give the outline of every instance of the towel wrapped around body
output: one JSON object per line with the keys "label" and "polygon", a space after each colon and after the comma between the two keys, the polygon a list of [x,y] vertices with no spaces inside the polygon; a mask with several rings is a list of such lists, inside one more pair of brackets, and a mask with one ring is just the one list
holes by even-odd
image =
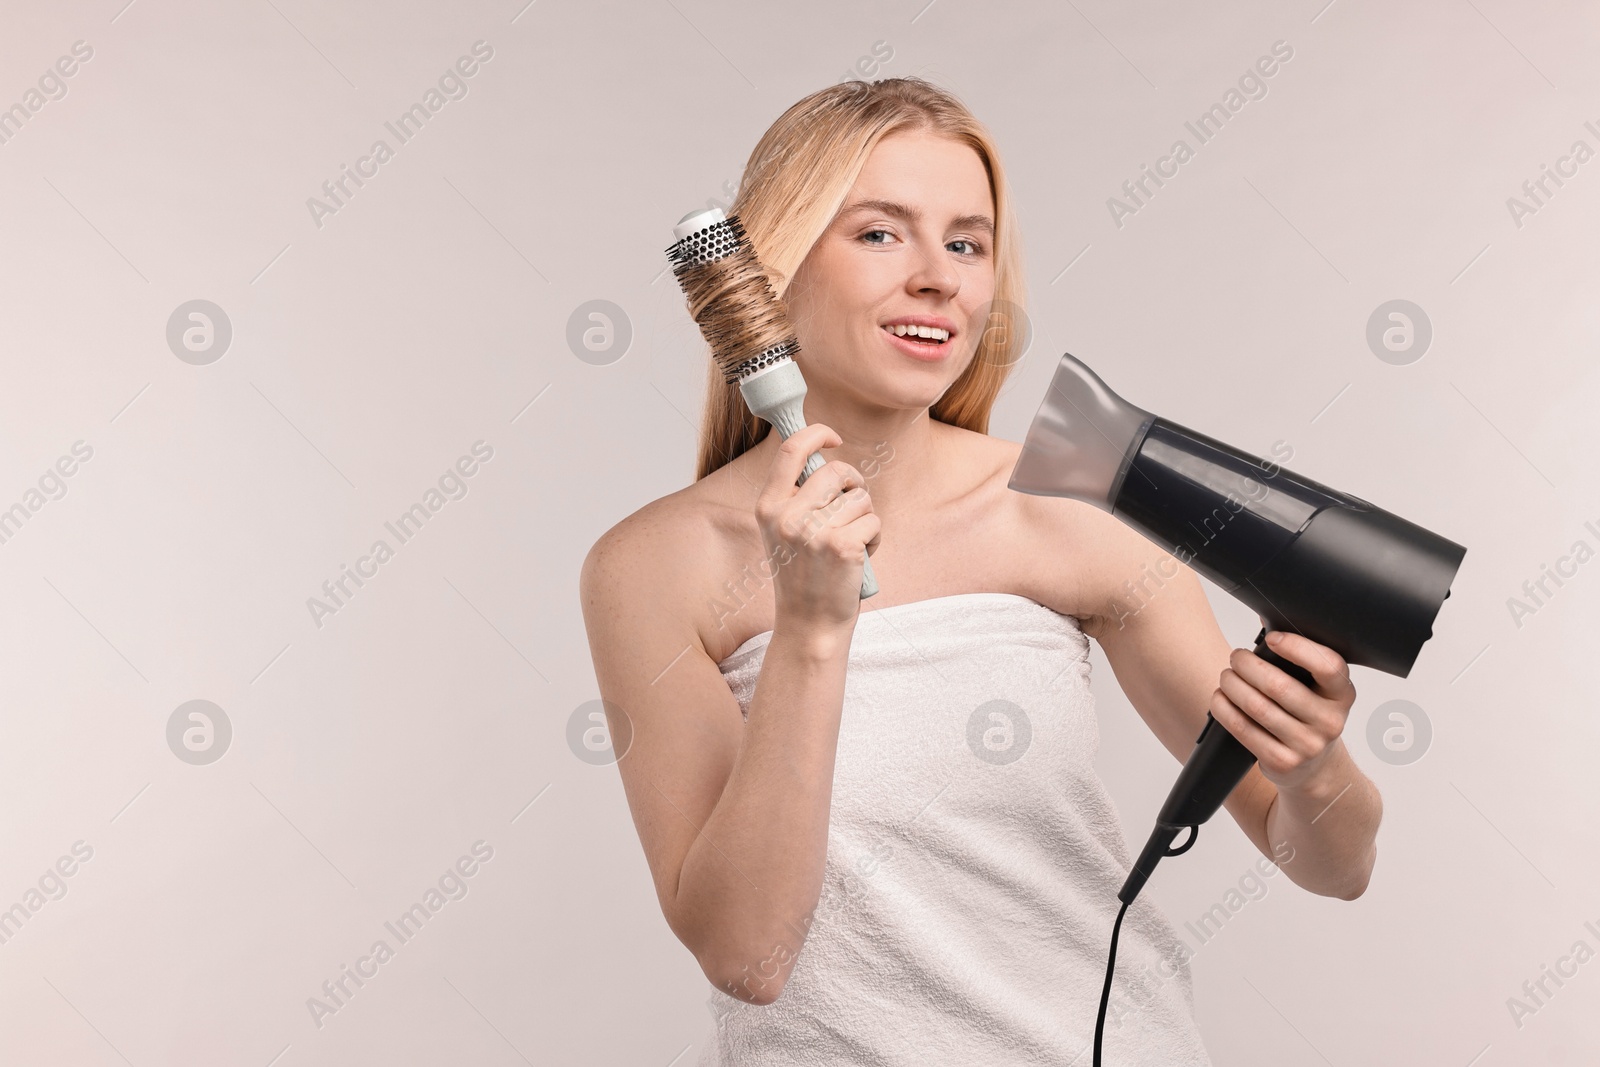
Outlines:
{"label": "towel wrapped around body", "polygon": [[[1088,639],[1072,619],[1017,593],[964,593],[861,611],[851,643],[832,791],[823,889],[792,972],[775,1002],[757,1006],[713,987],[708,1006],[713,1020],[698,1067],[837,1065],[1003,1067],[1088,1065],[1118,894],[1131,862],[1118,816],[1094,768],[1099,735],[1089,678]],[[1143,896],[1128,909],[1119,938],[1116,979],[1104,1037],[1105,1062],[1116,1067],[1212,1067],[1194,1020],[1188,948],[1165,917]],[[746,718],[771,632],[747,640],[719,665]],[[753,960],[744,983],[754,991],[776,972],[775,960]]]}

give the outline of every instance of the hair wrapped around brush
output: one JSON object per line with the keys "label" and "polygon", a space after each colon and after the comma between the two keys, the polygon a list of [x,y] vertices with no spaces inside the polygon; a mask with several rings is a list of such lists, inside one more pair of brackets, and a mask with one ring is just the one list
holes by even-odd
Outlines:
{"label": "hair wrapped around brush", "polygon": [[675,275],[686,296],[688,307],[710,348],[714,360],[730,385],[783,358],[792,358],[799,353],[799,343],[787,313],[745,235],[736,214],[686,236],[667,249]]}

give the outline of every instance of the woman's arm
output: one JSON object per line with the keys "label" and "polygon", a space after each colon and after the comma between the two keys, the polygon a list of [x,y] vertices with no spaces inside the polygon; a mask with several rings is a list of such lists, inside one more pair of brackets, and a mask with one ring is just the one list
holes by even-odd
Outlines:
{"label": "woman's arm", "polygon": [[1294,845],[1297,864],[1291,879],[1312,891],[1349,900],[1364,893],[1376,860],[1376,833],[1383,809],[1378,789],[1355,764],[1340,735],[1356,694],[1345,663],[1333,650],[1295,633],[1269,633],[1267,640],[1277,654],[1306,668],[1314,676],[1314,691],[1246,649],[1235,649],[1209,707],[1215,719],[1259,757],[1259,771],[1276,792],[1266,814],[1267,836],[1273,845],[1285,840]]}
{"label": "woman's arm", "polygon": [[600,692],[608,706],[614,740],[625,756],[616,763],[669,928],[694,954],[707,978],[730,995],[760,1005],[777,999],[796,961],[822,892],[834,768],[849,650],[849,634],[831,636],[778,627],[767,646],[746,722],[718,666],[703,648],[687,609],[715,591],[697,568],[671,565],[706,552],[706,537],[696,526],[630,518],[608,533],[592,549],[579,576],[583,611]]}
{"label": "woman's arm", "polygon": [[781,440],[753,509],[762,547],[773,566],[774,622],[746,718],[693,623],[698,607],[721,593],[711,574],[733,574],[742,552],[717,533],[710,520],[656,503],[610,530],[591,550],[579,575],[584,617],[601,696],[632,735],[618,766],[667,921],[713,982],[734,996],[763,1005],[776,999],[791,972],[822,895],[835,762],[850,647],[860,611],[861,574],[882,530],[860,470],[840,460],[827,461],[799,482],[811,454],[844,443],[826,424],[812,423]]}
{"label": "woman's arm", "polygon": [[1208,711],[1259,759],[1224,805],[1262,854],[1274,858],[1287,841],[1294,861],[1283,866],[1293,882],[1316,894],[1354,900],[1366,889],[1376,858],[1375,839],[1382,808],[1377,788],[1354,763],[1340,736],[1356,694],[1345,663],[1336,653],[1297,634],[1287,634],[1276,652],[1310,670],[1317,684],[1314,691],[1246,649],[1229,649],[1196,573],[1109,515],[1098,522],[1106,552],[1095,579],[1103,607],[1083,628],[1100,643],[1125,694],[1160,741],[1181,762],[1188,759]]}

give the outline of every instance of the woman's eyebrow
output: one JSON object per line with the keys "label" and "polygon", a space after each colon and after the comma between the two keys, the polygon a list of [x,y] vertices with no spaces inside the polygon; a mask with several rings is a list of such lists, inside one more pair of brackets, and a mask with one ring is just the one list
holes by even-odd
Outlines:
{"label": "woman's eyebrow", "polygon": [[[923,214],[920,209],[886,199],[871,198],[855,201],[840,212],[840,218],[864,211],[876,211],[896,217],[912,224],[920,222]],[[973,228],[982,230],[992,237],[995,231],[993,220],[989,216],[981,214],[961,215],[952,220],[952,228]]]}

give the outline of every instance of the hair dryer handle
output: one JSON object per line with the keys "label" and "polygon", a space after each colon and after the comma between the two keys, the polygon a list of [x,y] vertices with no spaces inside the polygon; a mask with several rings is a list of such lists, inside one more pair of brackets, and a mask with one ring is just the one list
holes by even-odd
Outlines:
{"label": "hair dryer handle", "polygon": [[[1127,904],[1135,897],[1161,858],[1188,850],[1197,835],[1199,825],[1214,815],[1256,761],[1255,755],[1207,712],[1204,726],[1191,753],[1157,817],[1157,825],[1118,896]],[[1266,645],[1266,626],[1256,636],[1255,654],[1311,688],[1316,683],[1308,670],[1278,655]],[[1168,846],[1184,827],[1191,828],[1187,842],[1174,851]]]}

